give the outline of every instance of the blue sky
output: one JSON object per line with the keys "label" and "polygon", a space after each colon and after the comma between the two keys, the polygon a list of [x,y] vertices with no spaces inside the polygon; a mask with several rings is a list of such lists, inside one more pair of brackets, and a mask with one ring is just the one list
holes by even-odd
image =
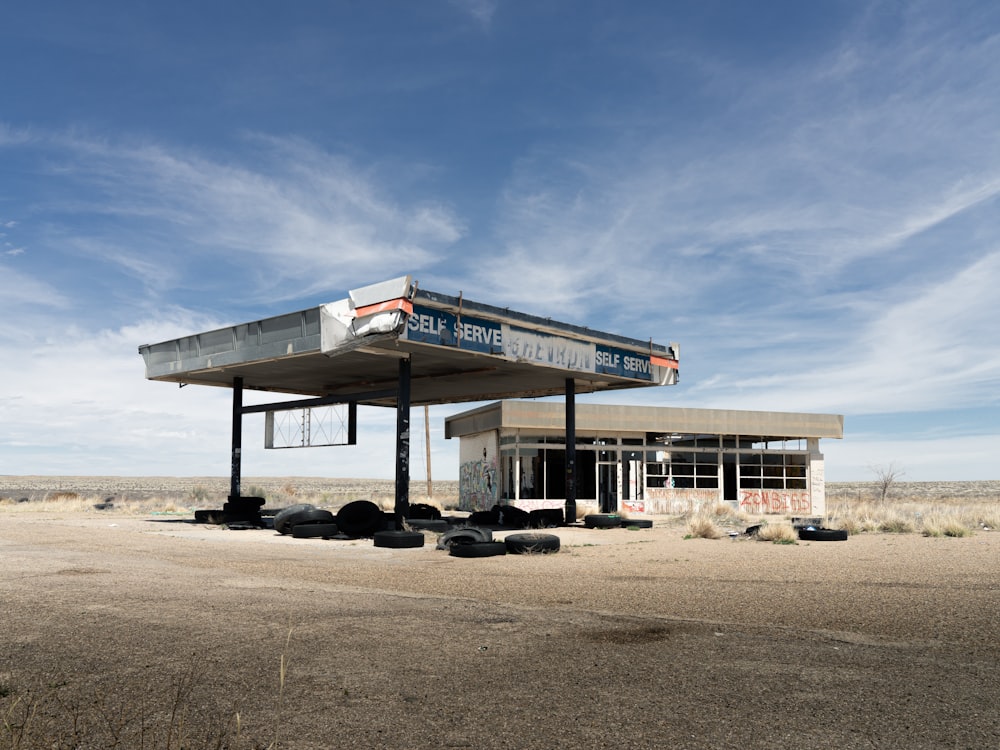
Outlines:
{"label": "blue sky", "polygon": [[[420,2],[37,2],[6,10],[0,45],[0,474],[226,475],[229,461],[229,391],[147,382],[138,345],[344,298],[348,289],[411,272],[425,288],[639,338],[681,343],[681,385],[584,398],[604,402],[845,414],[845,440],[823,442],[829,481],[864,480],[891,462],[910,480],[997,479],[1000,442],[1000,5],[994,2],[614,2],[439,0]],[[244,475],[393,476],[392,412],[364,409],[360,447],[264,452],[262,419],[246,418]],[[442,437],[443,406],[431,409],[435,477],[457,476],[457,444]]]}

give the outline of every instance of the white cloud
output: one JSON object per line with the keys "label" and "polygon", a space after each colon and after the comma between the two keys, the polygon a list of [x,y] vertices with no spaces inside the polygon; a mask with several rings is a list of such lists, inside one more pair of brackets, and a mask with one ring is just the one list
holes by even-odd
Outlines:
{"label": "white cloud", "polygon": [[[464,233],[462,225],[447,206],[425,200],[402,206],[372,178],[343,158],[332,155],[301,141],[259,137],[251,138],[256,160],[252,168],[153,145],[121,145],[73,137],[52,138],[67,159],[59,179],[71,177],[81,183],[93,197],[61,205],[65,213],[94,217],[98,228],[88,237],[66,239],[66,243],[118,265],[153,288],[163,287],[163,273],[209,262],[227,266],[246,282],[263,284],[270,299],[307,296],[321,290],[344,287],[345,280],[370,281],[373,267],[420,268],[432,262]],[[133,238],[136,245],[125,247],[121,238]]]}
{"label": "white cloud", "polygon": [[[70,304],[70,299],[50,284],[46,282],[20,272],[11,267],[0,264],[0,309],[10,320],[16,310],[19,314],[24,314],[25,308],[67,308]],[[9,253],[15,256],[19,253]]]}
{"label": "white cloud", "polygon": [[485,28],[489,27],[491,23],[498,6],[498,0],[450,0],[453,5],[469,15]]}

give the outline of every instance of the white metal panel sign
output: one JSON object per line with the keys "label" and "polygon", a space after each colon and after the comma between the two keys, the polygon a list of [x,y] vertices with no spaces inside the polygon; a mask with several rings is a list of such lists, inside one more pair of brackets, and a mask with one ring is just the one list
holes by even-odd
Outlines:
{"label": "white metal panel sign", "polygon": [[597,374],[604,374],[648,382],[654,380],[654,367],[650,355],[617,347],[577,340],[472,316],[459,316],[447,311],[415,305],[408,321],[402,338],[410,341],[505,357],[513,360],[546,366]]}

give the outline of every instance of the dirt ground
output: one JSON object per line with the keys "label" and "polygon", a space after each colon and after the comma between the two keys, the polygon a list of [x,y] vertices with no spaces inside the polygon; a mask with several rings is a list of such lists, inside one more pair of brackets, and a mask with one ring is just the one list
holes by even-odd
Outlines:
{"label": "dirt ground", "polygon": [[915,535],[858,535],[846,541],[779,545],[742,539],[686,540],[678,527],[631,530],[558,529],[560,553],[460,560],[434,548],[433,536],[423,549],[385,550],[364,541],[297,540],[266,530],[231,531],[180,517],[41,512],[0,515],[0,748],[555,748],[1000,748],[1000,532],[980,532],[966,538],[927,538]]}

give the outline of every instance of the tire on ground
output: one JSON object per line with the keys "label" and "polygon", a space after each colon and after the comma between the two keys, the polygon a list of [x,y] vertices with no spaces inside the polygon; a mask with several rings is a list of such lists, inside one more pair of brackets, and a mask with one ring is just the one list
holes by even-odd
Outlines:
{"label": "tire on ground", "polygon": [[291,532],[293,538],[320,538],[327,539],[331,538],[339,533],[339,529],[335,523],[301,523],[293,526]]}
{"label": "tire on ground", "polygon": [[620,525],[624,528],[630,528],[647,529],[653,527],[653,521],[650,519],[637,519],[623,518]]}
{"label": "tire on ground", "polygon": [[206,509],[202,510],[195,510],[194,513],[195,522],[208,524],[219,525],[224,522],[224,513],[222,510],[214,509]]}
{"label": "tire on ground", "polygon": [[621,528],[623,518],[617,514],[610,514],[589,514],[584,516],[584,523],[587,528],[609,529],[610,528]]}
{"label": "tire on ground", "polygon": [[425,537],[421,532],[417,531],[389,530],[374,531],[373,538],[374,546],[385,548],[412,548],[423,547],[425,542]]}
{"label": "tire on ground", "polygon": [[515,506],[509,505],[501,505],[499,511],[499,523],[504,526],[514,528],[528,528],[530,521],[530,516],[529,512]]}
{"label": "tire on ground", "polygon": [[499,506],[494,506],[493,508],[486,510],[475,511],[471,513],[468,519],[469,523],[479,525],[499,525],[500,521],[499,512]]}
{"label": "tire on ground", "polygon": [[542,528],[555,528],[563,525],[564,519],[564,511],[560,509],[537,509],[529,512],[529,516],[528,527],[537,529]]}
{"label": "tire on ground", "polygon": [[798,529],[798,535],[800,540],[816,541],[846,541],[848,538],[848,532],[843,529],[812,528],[803,527]]}
{"label": "tire on ground", "polygon": [[266,498],[255,496],[235,496],[231,495],[227,497],[227,504],[234,508],[239,508],[244,507],[256,510],[263,507],[266,503]]}
{"label": "tire on ground", "polygon": [[436,532],[445,532],[450,528],[450,524],[444,519],[407,518],[405,521],[406,525],[415,530],[426,530]]}
{"label": "tire on ground", "polygon": [[285,527],[293,531],[296,526],[309,524],[330,524],[336,522],[333,513],[324,509],[312,508],[302,510],[289,514],[284,520]]}
{"label": "tire on ground", "polygon": [[493,541],[491,542],[476,542],[464,544],[458,544],[454,545],[449,548],[449,555],[464,558],[482,558],[502,555],[506,555],[507,549],[503,541]]}
{"label": "tire on ground", "polygon": [[441,513],[439,509],[429,504],[423,503],[409,504],[409,510],[407,514],[407,519],[441,519]]}
{"label": "tire on ground", "polygon": [[274,515],[274,528],[281,534],[286,534],[291,533],[291,527],[287,525],[287,520],[291,515],[304,510],[315,509],[314,505],[307,503],[302,503],[289,506],[276,511]]}
{"label": "tire on ground", "polygon": [[476,527],[456,527],[445,532],[438,537],[437,546],[438,549],[449,549],[455,545],[486,542],[493,542],[492,530]]}
{"label": "tire on ground", "polygon": [[380,507],[371,501],[357,500],[348,503],[339,509],[336,517],[336,521],[341,531],[348,536],[353,538],[370,537],[376,532],[385,529],[385,516]]}
{"label": "tire on ground", "polygon": [[520,533],[508,535],[504,540],[507,552],[511,554],[543,554],[557,552],[560,548],[560,538],[554,534],[536,533]]}

